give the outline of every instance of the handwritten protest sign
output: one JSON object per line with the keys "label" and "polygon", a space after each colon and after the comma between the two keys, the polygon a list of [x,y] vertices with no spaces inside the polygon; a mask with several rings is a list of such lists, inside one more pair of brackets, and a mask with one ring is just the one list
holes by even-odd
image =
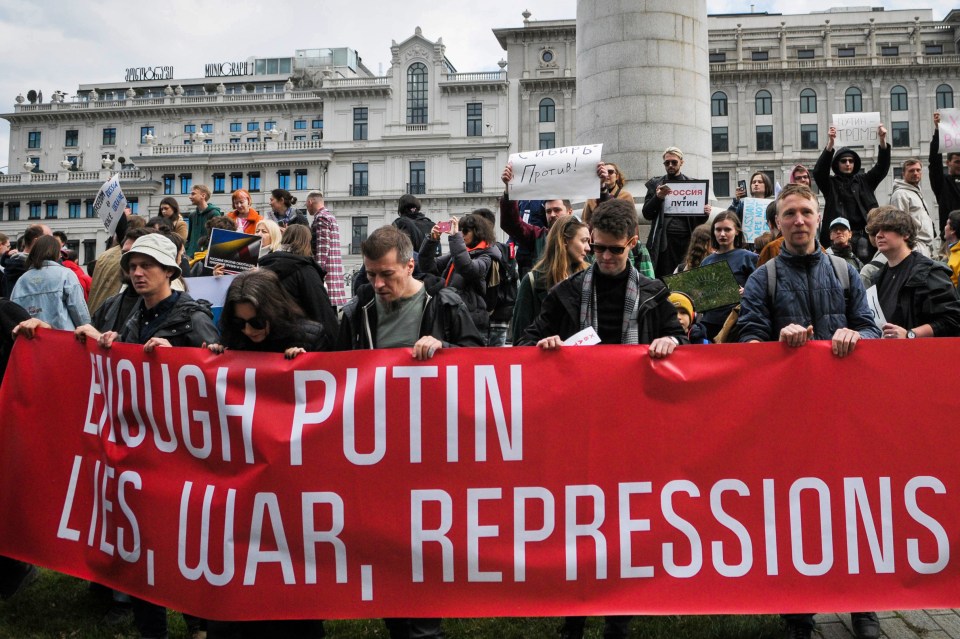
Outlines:
{"label": "handwritten protest sign", "polygon": [[664,200],[663,213],[669,215],[703,215],[708,198],[709,190],[709,180],[691,180],[687,181],[667,182],[666,184],[671,190]]}
{"label": "handwritten protest sign", "polygon": [[848,113],[832,115],[832,123],[837,131],[835,142],[835,148],[846,146],[870,146],[879,144],[878,131],[881,121],[880,112],[868,112],[866,113]]}
{"label": "handwritten protest sign", "polygon": [[259,255],[261,240],[259,235],[253,235],[222,229],[212,229],[205,265],[210,269],[219,264],[223,264],[225,269],[229,272],[236,273],[245,271],[256,267]]}
{"label": "handwritten protest sign", "polygon": [[743,231],[746,241],[752,243],[760,235],[768,230],[766,219],[766,209],[773,200],[772,199],[750,198],[743,198],[743,217],[742,221]]}
{"label": "handwritten protest sign", "polygon": [[727,261],[719,261],[712,264],[661,278],[671,292],[683,292],[690,296],[698,313],[736,303],[740,300],[739,286]]}
{"label": "handwritten protest sign", "polygon": [[602,144],[596,144],[548,149],[510,154],[509,158],[513,171],[513,178],[507,186],[511,199],[561,199],[581,200],[598,198],[600,194],[600,181],[597,175],[597,164],[601,162]]}
{"label": "handwritten protest sign", "polygon": [[939,149],[941,153],[960,152],[960,111],[951,107],[950,109],[939,109],[940,121],[938,128],[939,142]]}
{"label": "handwritten protest sign", "polygon": [[105,228],[110,235],[114,234],[117,224],[127,205],[127,201],[119,184],[119,174],[114,174],[112,178],[102,185],[96,197],[93,207]]}

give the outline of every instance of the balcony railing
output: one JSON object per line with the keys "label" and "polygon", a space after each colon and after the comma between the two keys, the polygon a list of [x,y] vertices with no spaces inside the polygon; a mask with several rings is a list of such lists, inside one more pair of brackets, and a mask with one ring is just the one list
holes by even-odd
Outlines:
{"label": "balcony railing", "polygon": [[472,182],[468,181],[463,183],[464,187],[464,193],[481,193],[483,190],[482,182],[476,181]]}
{"label": "balcony railing", "polygon": [[426,193],[426,185],[423,183],[407,183],[407,193],[414,195],[422,195]]}
{"label": "balcony railing", "polygon": [[369,195],[369,186],[365,184],[351,184],[349,188],[349,195],[354,196],[360,197]]}

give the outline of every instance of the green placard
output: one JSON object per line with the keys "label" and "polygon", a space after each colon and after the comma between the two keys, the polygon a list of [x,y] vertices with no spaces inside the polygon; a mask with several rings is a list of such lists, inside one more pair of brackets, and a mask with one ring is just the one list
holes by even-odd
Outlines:
{"label": "green placard", "polygon": [[729,305],[738,303],[740,299],[739,286],[729,265],[726,261],[719,261],[712,264],[661,278],[671,292],[683,292],[690,296],[698,313]]}

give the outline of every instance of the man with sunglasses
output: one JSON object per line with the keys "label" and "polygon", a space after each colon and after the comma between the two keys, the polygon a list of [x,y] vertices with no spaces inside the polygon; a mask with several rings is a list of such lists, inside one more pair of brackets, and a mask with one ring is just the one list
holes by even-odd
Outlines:
{"label": "man with sunglasses", "polygon": [[851,244],[857,257],[865,264],[871,260],[874,251],[865,232],[867,212],[879,205],[874,192],[890,170],[891,149],[886,140],[887,131],[881,123],[877,130],[879,147],[876,164],[867,173],[861,173],[861,157],[849,147],[843,147],[834,153],[836,127],[829,127],[827,146],[821,154],[813,170],[814,181],[824,198],[823,221],[820,231],[820,245],[830,246],[830,228],[835,218],[842,217],[849,221],[853,235]]}
{"label": "man with sunglasses", "polygon": [[651,357],[662,358],[672,353],[678,344],[687,343],[685,334],[678,321],[676,311],[669,299],[669,291],[661,282],[644,277],[630,263],[630,251],[638,241],[638,221],[633,203],[615,199],[602,202],[595,211],[592,219],[591,246],[595,259],[591,267],[572,276],[552,289],[543,302],[540,315],[525,331],[518,345],[536,345],[545,351],[559,348],[567,338],[591,326],[604,344],[648,344]]}
{"label": "man with sunglasses", "polygon": [[642,209],[642,214],[645,219],[652,222],[646,245],[654,264],[655,274],[659,277],[672,274],[683,261],[692,232],[695,227],[707,221],[711,208],[709,204],[705,207],[704,215],[666,216],[663,211],[664,200],[671,191],[668,182],[686,181],[692,179],[682,173],[683,153],[678,147],[668,147],[663,154],[663,164],[667,174],[649,179],[645,185],[647,190]]}

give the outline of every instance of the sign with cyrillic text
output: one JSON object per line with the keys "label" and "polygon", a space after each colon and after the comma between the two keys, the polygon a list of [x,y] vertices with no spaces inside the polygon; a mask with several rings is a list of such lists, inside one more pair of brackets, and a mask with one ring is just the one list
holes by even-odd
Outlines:
{"label": "sign with cyrillic text", "polygon": [[940,122],[938,126],[939,144],[939,149],[940,153],[945,153],[960,152],[960,110],[954,108],[946,109],[938,109],[940,116]]}
{"label": "sign with cyrillic text", "polygon": [[211,269],[215,266],[222,264],[228,273],[239,273],[256,268],[261,250],[261,236],[223,229],[215,228],[211,230],[207,255],[205,259],[205,266]]}
{"label": "sign with cyrillic text", "polygon": [[672,182],[665,183],[670,189],[670,193],[664,198],[663,211],[665,215],[705,215],[705,209],[709,195],[709,180],[691,180],[690,181]]}
{"label": "sign with cyrillic text", "polygon": [[124,213],[127,203],[119,183],[119,172],[102,185],[93,203],[93,209],[101,220],[109,235],[113,235],[120,218]]}
{"label": "sign with cyrillic text", "polygon": [[[923,375],[902,375],[903,370],[948,370],[960,354],[960,339],[860,340],[851,356],[837,359],[828,340],[793,348],[781,343],[681,346],[665,360],[650,359],[647,347],[442,349],[428,362],[415,361],[409,349],[308,354],[287,361],[283,355],[163,348],[147,355],[139,345],[78,343],[69,331],[41,331],[33,341],[18,339],[0,394],[0,554],[63,571],[186,612],[216,619],[537,616],[612,614],[726,614],[959,607],[960,474],[955,467],[960,431],[943,426],[954,400]],[[852,375],[872,381],[835,402]],[[731,380],[767,402],[739,402]],[[50,410],[51,387],[56,389],[56,410]]]}
{"label": "sign with cyrillic text", "polygon": [[880,112],[868,112],[866,113],[845,113],[832,115],[832,123],[836,130],[836,136],[834,144],[835,149],[847,146],[874,146],[879,144],[878,129],[881,123]]}
{"label": "sign with cyrillic text", "polygon": [[773,201],[772,199],[750,198],[743,198],[743,216],[742,223],[743,231],[746,242],[751,243],[758,237],[769,230],[766,218],[766,209]]}
{"label": "sign with cyrillic text", "polygon": [[511,154],[508,162],[512,164],[513,177],[508,186],[511,200],[536,199],[559,199],[582,200],[598,198],[600,194],[600,179],[597,173],[597,166],[601,161],[603,144],[595,144],[530,151]]}

